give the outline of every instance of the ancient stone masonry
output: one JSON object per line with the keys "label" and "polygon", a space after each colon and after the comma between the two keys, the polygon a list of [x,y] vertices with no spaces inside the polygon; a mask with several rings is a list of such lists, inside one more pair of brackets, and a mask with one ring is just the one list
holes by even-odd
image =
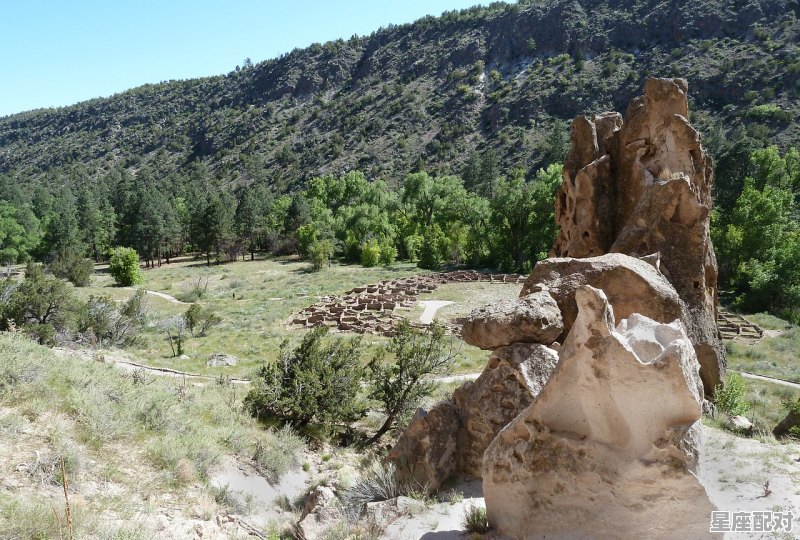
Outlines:
{"label": "ancient stone masonry", "polygon": [[572,143],[564,165],[564,179],[556,204],[556,218],[560,231],[551,256],[581,258],[617,252],[639,257],[659,252],[662,271],[675,288],[686,307],[687,316],[683,320],[699,361],[706,395],[710,395],[723,376],[726,364],[725,352],[717,326],[717,264],[709,233],[713,175],[711,162],[700,143],[699,133],[690,125],[687,96],[687,82],[682,79],[648,79],[643,96],[632,100],[624,117],[609,112],[591,116],[578,116],[573,122]]}
{"label": "ancient stone masonry", "polygon": [[709,538],[708,523],[713,508],[705,491],[692,472],[696,462],[696,423],[701,415],[702,395],[695,352],[680,321],[664,324],[637,314],[621,321],[615,330],[615,317],[604,292],[584,284],[574,293],[579,312],[560,353],[558,365],[536,399],[496,436],[483,455],[483,486],[489,520],[500,535],[518,538]]}
{"label": "ancient stone masonry", "polygon": [[[418,295],[435,291],[440,285],[451,283],[485,282],[494,283],[522,283],[526,277],[518,274],[488,274],[471,271],[455,271],[434,273],[380,282],[369,286],[357,287],[340,296],[324,297],[317,303],[301,311],[290,321],[291,325],[299,327],[311,327],[319,325],[327,325],[342,331],[377,334],[388,336],[394,335],[395,326],[404,317],[395,310],[411,310],[416,303]],[[454,325],[445,325],[452,332],[458,330]]]}

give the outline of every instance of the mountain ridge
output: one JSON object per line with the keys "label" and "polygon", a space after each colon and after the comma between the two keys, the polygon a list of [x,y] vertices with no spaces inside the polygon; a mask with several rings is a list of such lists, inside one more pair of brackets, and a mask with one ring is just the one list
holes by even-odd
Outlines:
{"label": "mountain ridge", "polygon": [[395,178],[422,166],[435,172],[457,172],[473,153],[495,152],[502,171],[521,166],[530,171],[558,158],[566,140],[566,122],[578,114],[620,109],[639,92],[646,76],[686,76],[696,115],[693,121],[705,131],[720,131],[723,138],[739,126],[782,147],[800,141],[800,126],[795,121],[800,81],[798,2],[787,0],[722,0],[670,3],[656,1],[550,0],[526,4],[494,4],[445,14],[379,30],[370,35],[317,44],[223,75],[145,85],[105,98],[98,98],[59,109],[41,109],[0,118],[0,171],[21,178],[39,178],[79,163],[99,172],[118,165],[134,169],[146,163],[162,172],[181,171],[194,160],[204,160],[220,178],[232,181],[265,174],[280,191],[317,175],[361,169],[373,177]]}

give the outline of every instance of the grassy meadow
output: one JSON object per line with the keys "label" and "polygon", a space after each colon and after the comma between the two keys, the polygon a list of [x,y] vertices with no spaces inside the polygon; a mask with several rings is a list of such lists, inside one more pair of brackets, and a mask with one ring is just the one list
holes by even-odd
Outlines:
{"label": "grassy meadow", "polygon": [[[204,261],[186,257],[170,264],[144,271],[145,282],[139,287],[169,295],[185,303],[178,304],[154,295],[147,296],[151,322],[134,345],[125,349],[125,358],[143,364],[214,376],[221,375],[242,378],[252,378],[262,363],[274,360],[283,341],[298,342],[306,331],[288,326],[293,314],[329,295],[339,295],[354,287],[424,273],[412,263],[401,262],[388,267],[367,268],[356,265],[335,264],[318,272],[309,272],[309,264],[293,257],[265,258],[207,266]],[[456,303],[441,308],[436,316],[443,320],[464,315],[479,305],[519,295],[520,284],[492,284],[480,282],[463,284],[446,284],[430,294],[419,295],[418,300],[450,300]],[[217,314],[222,321],[205,336],[188,338],[184,348],[186,358],[174,357],[162,325],[163,320],[182,315],[188,308],[190,302],[196,302]],[[103,266],[99,266],[89,287],[75,289],[83,300],[90,296],[109,295],[122,302],[133,294],[132,290],[116,287]],[[459,360],[452,373],[480,372],[488,358],[488,353],[462,343],[458,338],[452,337],[453,344],[460,349]],[[237,357],[237,365],[228,367],[206,367],[206,360],[216,352]],[[372,351],[388,342],[386,337],[367,334],[361,339],[366,348],[365,361],[372,357]],[[410,310],[396,312],[418,322],[424,308],[418,305]]]}

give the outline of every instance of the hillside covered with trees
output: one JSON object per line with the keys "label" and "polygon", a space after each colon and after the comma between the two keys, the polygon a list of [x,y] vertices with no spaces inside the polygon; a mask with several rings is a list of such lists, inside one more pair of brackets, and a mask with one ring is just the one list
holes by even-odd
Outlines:
{"label": "hillside covered with trees", "polygon": [[759,140],[771,140],[782,147],[797,142],[800,71],[798,3],[791,0],[678,2],[586,0],[542,1],[478,7],[380,30],[371,35],[317,44],[253,66],[249,61],[226,75],[143,86],[114,96],[58,109],[32,111],[0,119],[0,172],[19,177],[45,178],[81,163],[87,168],[80,174],[95,177],[119,166],[133,170],[148,165],[161,174],[184,173],[193,161],[203,160],[213,174],[228,183],[262,178],[279,191],[318,175],[361,170],[370,178],[400,179],[409,171],[423,167],[428,171],[458,173],[474,167],[475,154],[498,165],[503,173],[522,166],[528,174],[560,158],[569,120],[578,114],[622,109],[640,90],[647,76],[680,76],[689,79],[694,122],[708,135],[729,137],[739,129]]}

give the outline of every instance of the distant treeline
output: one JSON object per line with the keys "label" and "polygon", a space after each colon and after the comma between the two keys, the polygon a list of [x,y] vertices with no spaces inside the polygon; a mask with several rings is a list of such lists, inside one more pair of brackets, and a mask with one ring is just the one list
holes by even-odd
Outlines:
{"label": "distant treeline", "polygon": [[103,261],[113,246],[133,247],[147,266],[159,265],[184,252],[202,252],[209,264],[262,252],[321,256],[366,264],[391,263],[398,257],[417,261],[427,269],[449,263],[527,271],[538,258],[544,257],[554,238],[553,199],[561,178],[561,166],[550,166],[526,180],[521,169],[506,177],[496,177],[495,163],[472,160],[461,176],[432,176],[425,172],[411,173],[395,188],[380,180],[369,182],[361,171],[310,179],[305,188],[290,194],[276,194],[267,182],[257,181],[231,188],[209,173],[202,163],[193,164],[186,174],[161,175],[146,168],[133,171],[120,167],[94,178],[78,165],[70,172],[46,182],[22,182],[0,175],[0,262],[8,265],[33,259],[47,263],[54,273],[79,284],[87,279],[82,270],[88,260]]}
{"label": "distant treeline", "polygon": [[[390,264],[397,258],[416,261],[420,267],[433,269],[449,264],[527,272],[537,260],[545,257],[554,239],[554,195],[561,181],[561,165],[551,165],[526,178],[521,168],[501,177],[492,154],[474,155],[458,176],[411,172],[393,186],[381,180],[368,181],[362,172],[312,178],[302,189],[289,194],[277,192],[264,177],[234,185],[221,181],[198,160],[179,173],[160,173],[145,167],[135,170],[119,167],[95,176],[79,165],[60,175],[37,180],[0,176],[0,262],[7,265],[34,260],[45,262],[53,273],[81,285],[87,283],[92,261],[103,261],[113,246],[133,247],[147,266],[158,265],[186,252],[202,252],[209,263],[266,253],[302,255],[319,271],[334,258],[366,265]],[[712,219],[712,235],[719,263],[720,287],[736,308],[748,311],[769,311],[796,322],[800,320],[800,151],[794,147],[782,153],[741,131],[730,137],[711,131],[705,139],[716,162],[715,208]]]}

